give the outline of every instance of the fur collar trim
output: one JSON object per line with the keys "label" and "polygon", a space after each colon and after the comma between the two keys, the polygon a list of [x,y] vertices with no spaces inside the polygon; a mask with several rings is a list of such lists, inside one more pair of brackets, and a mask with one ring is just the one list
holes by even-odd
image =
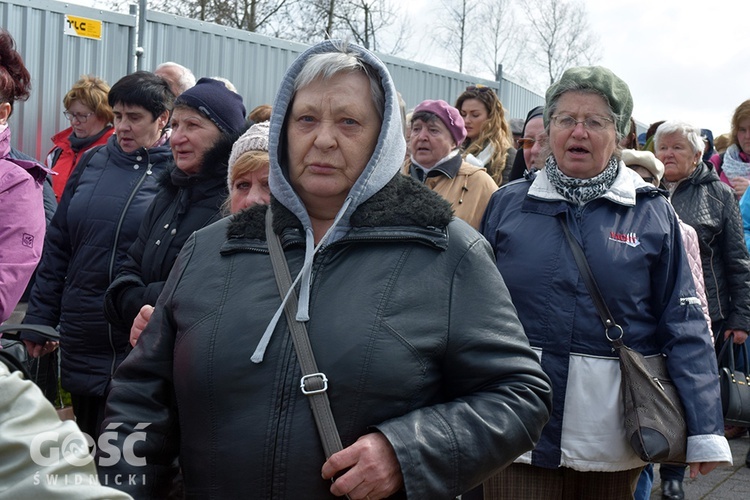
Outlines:
{"label": "fur collar trim", "polygon": [[[379,191],[357,208],[350,220],[351,227],[391,227],[408,226],[425,228],[430,227],[446,227],[452,218],[453,214],[450,204],[438,195],[407,176],[397,174]],[[244,238],[265,240],[264,217],[267,206],[255,206],[234,215],[231,219],[227,229],[227,238]],[[302,230],[302,224],[295,215],[273,198],[271,204],[274,215],[274,230],[278,235],[286,228],[297,228]]]}

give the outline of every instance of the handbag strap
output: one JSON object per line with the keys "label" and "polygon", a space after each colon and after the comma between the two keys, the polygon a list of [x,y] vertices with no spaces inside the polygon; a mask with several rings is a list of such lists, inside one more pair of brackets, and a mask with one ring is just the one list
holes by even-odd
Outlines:
{"label": "handbag strap", "polygon": [[[725,366],[729,368],[732,373],[736,372],[734,334],[733,332],[727,339],[725,339],[717,357],[720,367]],[[747,341],[742,344],[737,345],[741,356],[743,356],[745,360],[743,373],[748,383],[750,383],[750,357],[748,354]]]}
{"label": "handbag strap", "polygon": [[44,337],[48,341],[52,341],[59,342],[59,333],[55,328],[45,325],[23,324],[7,324],[0,325],[0,337],[16,340],[20,340],[20,332],[25,331],[36,333]]}
{"label": "handbag strap", "polygon": [[298,359],[302,370],[302,377],[300,383],[301,390],[308,398],[325,453],[326,458],[343,449],[341,441],[331,409],[327,394],[328,382],[326,375],[318,370],[317,366],[304,323],[296,321],[297,307],[297,295],[295,290],[291,288],[292,280],[279,237],[273,230],[272,223],[272,212],[270,206],[266,213],[265,222],[266,236],[277,285],[282,301],[290,290],[290,295],[285,305],[285,313]]}
{"label": "handbag strap", "polygon": [[[621,327],[617,324],[612,315],[605,302],[591,270],[583,250],[578,242],[572,234],[562,215],[558,219],[571,249],[575,260],[588,291],[593,301],[602,322],[605,328],[605,334],[610,341],[614,342],[622,339],[623,331]],[[609,328],[615,328],[619,329],[620,333],[619,337],[612,339],[609,334]]]}

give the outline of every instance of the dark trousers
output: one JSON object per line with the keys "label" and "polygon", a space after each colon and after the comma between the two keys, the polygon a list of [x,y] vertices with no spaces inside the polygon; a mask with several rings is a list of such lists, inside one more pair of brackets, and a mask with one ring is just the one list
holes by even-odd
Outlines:
{"label": "dark trousers", "polygon": [[684,479],[686,466],[682,465],[674,465],[662,464],[659,468],[659,474],[662,482],[670,480],[679,480],[681,483]]}
{"label": "dark trousers", "polygon": [[81,430],[92,438],[96,442],[99,436],[101,425],[103,421],[106,398],[105,396],[91,396],[71,394],[71,398],[73,406],[73,410],[76,418],[76,422]]}
{"label": "dark trousers", "polygon": [[625,471],[611,472],[582,472],[567,468],[548,469],[524,464],[513,464],[484,483],[484,499],[495,500],[600,500],[605,498],[609,500],[632,500],[634,495],[642,467]]}

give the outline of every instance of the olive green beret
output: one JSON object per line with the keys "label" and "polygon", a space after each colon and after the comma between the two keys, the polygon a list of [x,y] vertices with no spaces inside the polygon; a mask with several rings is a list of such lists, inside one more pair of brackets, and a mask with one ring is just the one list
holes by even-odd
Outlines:
{"label": "olive green beret", "polygon": [[604,95],[608,104],[614,113],[620,117],[619,121],[615,124],[618,131],[621,135],[628,134],[633,107],[633,99],[627,84],[608,69],[600,66],[570,68],[565,71],[559,81],[550,86],[546,93],[546,101],[543,119],[546,128],[550,121],[550,104],[565,92],[578,89],[592,89]]}

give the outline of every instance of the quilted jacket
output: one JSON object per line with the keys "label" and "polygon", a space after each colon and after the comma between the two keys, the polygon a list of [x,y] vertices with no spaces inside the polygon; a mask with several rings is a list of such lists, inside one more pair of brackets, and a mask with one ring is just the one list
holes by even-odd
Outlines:
{"label": "quilted jacket", "polygon": [[124,262],[127,250],[136,238],[140,223],[157,190],[156,178],[171,159],[169,144],[148,149],[141,148],[129,154],[120,148],[115,136],[111,136],[106,146],[97,150],[83,167],[78,184],[68,184],[45,238],[45,245],[35,284],[32,290],[25,322],[60,327],[61,367],[61,385],[73,394],[102,396],[116,367],[124,358],[129,347],[128,336],[114,334],[102,313],[104,293],[114,278],[116,269]]}
{"label": "quilted jacket", "polygon": [[743,227],[738,204],[731,189],[722,182],[712,166],[701,162],[690,176],[674,187],[671,199],[675,210],[683,221],[694,228],[698,235],[710,315],[714,328],[735,329],[750,331],[750,255],[744,241]]}
{"label": "quilted jacket", "polygon": [[700,245],[696,231],[691,227],[678,218],[679,225],[686,254],[688,263],[695,283],[696,295],[701,303],[701,308],[706,319],[709,329],[711,329],[711,321],[705,289],[705,285],[701,258],[700,253]]}

